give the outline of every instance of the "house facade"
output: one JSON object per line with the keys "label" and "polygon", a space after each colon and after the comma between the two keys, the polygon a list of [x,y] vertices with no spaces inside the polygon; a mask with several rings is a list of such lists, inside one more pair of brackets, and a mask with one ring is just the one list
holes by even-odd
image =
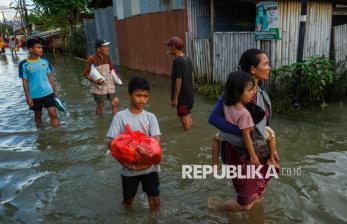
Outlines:
{"label": "house facade", "polygon": [[[272,68],[276,68],[296,62],[298,50],[301,7],[301,0],[277,0],[278,25],[281,38],[277,40],[255,40],[256,4],[261,1],[247,0],[116,0],[112,0],[113,19],[116,41],[114,45],[117,51],[119,63],[129,68],[159,74],[170,75],[172,56],[166,54],[167,49],[163,42],[172,36],[178,36],[185,40],[187,54],[192,58],[196,75],[200,78],[210,81],[225,81],[228,73],[237,69],[239,58],[246,49],[257,47],[268,53]],[[342,1],[324,0],[308,0],[308,9],[306,22],[303,52],[304,57],[325,55],[333,57],[337,62],[345,62],[347,53],[346,45],[347,33],[345,27],[347,23],[347,4]]]}

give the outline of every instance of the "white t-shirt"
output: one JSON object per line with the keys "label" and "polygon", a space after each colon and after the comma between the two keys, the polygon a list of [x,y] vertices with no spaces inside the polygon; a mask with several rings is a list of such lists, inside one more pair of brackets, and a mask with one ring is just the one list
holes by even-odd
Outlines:
{"label": "white t-shirt", "polygon": [[[107,134],[107,138],[114,138],[121,133],[126,131],[125,124],[129,124],[130,128],[135,131],[137,130],[143,132],[149,136],[157,136],[161,135],[161,134],[156,116],[152,113],[148,112],[144,110],[139,114],[134,114],[129,111],[129,109],[125,109],[116,113],[113,119]],[[160,172],[160,165],[152,165],[151,167],[145,170],[136,171],[127,169],[128,168],[123,167],[121,174],[124,176],[136,176],[146,174],[153,172]]]}

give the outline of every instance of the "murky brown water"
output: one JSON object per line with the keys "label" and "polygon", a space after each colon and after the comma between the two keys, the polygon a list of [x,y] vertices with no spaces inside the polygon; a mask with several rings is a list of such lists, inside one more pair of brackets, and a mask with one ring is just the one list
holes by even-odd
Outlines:
{"label": "murky brown water", "polygon": [[[169,107],[169,79],[150,75],[143,75],[150,81],[152,89],[150,102],[147,109],[157,115],[162,132],[162,141],[164,156],[161,164],[162,170],[160,174],[162,208],[160,214],[154,215],[149,213],[146,196],[142,192],[140,187],[133,208],[126,210],[121,206],[122,194],[118,163],[108,155],[104,139],[112,117],[109,105],[103,117],[94,116],[94,102],[89,92],[88,83],[81,76],[83,62],[70,57],[57,57],[51,59],[57,73],[56,78],[67,107],[67,113],[58,113],[62,124],[59,128],[51,128],[46,112],[43,127],[37,128],[33,121],[33,113],[27,109],[20,80],[17,73],[18,63],[7,56],[7,60],[0,60],[0,223],[228,223],[347,223],[347,101],[331,105],[329,112],[323,114],[318,111],[311,111],[304,115],[294,116],[275,115],[271,124],[277,134],[282,167],[295,168],[302,167],[302,176],[283,176],[270,182],[261,205],[255,206],[251,212],[230,215],[211,212],[207,206],[207,198],[213,196],[224,198],[235,196],[230,180],[218,180],[211,178],[204,180],[181,180],[181,164],[210,164],[210,137],[217,131],[207,123],[207,117],[215,102],[197,96],[193,114],[194,130],[188,133],[183,132],[174,111]],[[122,109],[128,105],[126,88],[122,87],[117,89]],[[130,77],[122,77],[126,82]]]}

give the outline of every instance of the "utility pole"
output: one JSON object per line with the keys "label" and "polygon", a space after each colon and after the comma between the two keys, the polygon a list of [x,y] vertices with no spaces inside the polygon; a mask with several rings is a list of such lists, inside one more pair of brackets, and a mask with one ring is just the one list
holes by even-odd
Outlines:
{"label": "utility pole", "polygon": [[213,60],[214,56],[213,52],[213,48],[214,40],[213,42],[214,37],[214,33],[215,15],[215,7],[214,0],[210,0],[210,35],[210,63],[210,74],[207,75],[210,75],[209,79],[206,81],[211,82],[212,82],[213,78]]}
{"label": "utility pole", "polygon": [[0,33],[1,31],[1,37],[3,37],[3,26],[6,26],[3,24],[4,25],[0,24],[1,25],[0,29],[1,27]]}
{"label": "utility pole", "polygon": [[8,34],[6,33],[8,33],[7,27],[6,20],[4,13],[4,11],[2,11],[2,14],[4,26],[4,33]]}
{"label": "utility pole", "polygon": [[304,46],[305,32],[307,13],[307,0],[301,0],[301,13],[300,22],[299,35],[299,39],[297,57],[297,62],[301,62],[303,60]]}
{"label": "utility pole", "polygon": [[[301,0],[301,14],[300,21],[299,36],[297,54],[297,62],[301,62],[303,61],[304,47],[305,35],[305,31],[307,16],[307,0]],[[300,84],[298,78],[302,76],[302,70],[297,70],[297,78],[295,82],[296,82],[293,88],[294,94],[293,99],[293,103],[294,107],[299,107],[300,105]]]}
{"label": "utility pole", "polygon": [[27,32],[25,33],[30,35],[31,33],[31,28],[27,25],[29,25],[29,20],[28,13],[25,0],[19,0],[22,1],[22,5],[24,14],[25,22],[25,29]]}
{"label": "utility pole", "polygon": [[19,3],[18,7],[19,5],[19,11],[21,23],[22,27],[26,27],[24,26],[23,17],[24,17],[23,14],[23,9],[22,2],[23,1],[19,0],[18,5]]}

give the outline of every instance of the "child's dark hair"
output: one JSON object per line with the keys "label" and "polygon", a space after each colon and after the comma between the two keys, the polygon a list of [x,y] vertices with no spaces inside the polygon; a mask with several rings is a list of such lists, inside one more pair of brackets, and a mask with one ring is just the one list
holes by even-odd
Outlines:
{"label": "child's dark hair", "polygon": [[145,78],[139,77],[134,77],[129,81],[128,86],[128,91],[129,93],[133,93],[136,90],[145,90],[150,92],[150,87],[148,82]]}
{"label": "child's dark hair", "polygon": [[29,39],[28,41],[27,39],[26,46],[27,44],[27,49],[33,48],[36,44],[41,44],[41,42],[39,40],[35,39]]}
{"label": "child's dark hair", "polygon": [[224,88],[224,104],[228,106],[234,105],[235,104],[239,102],[244,91],[246,87],[250,84],[255,85],[255,81],[253,77],[253,76],[248,73],[240,71],[229,73],[227,81]]}
{"label": "child's dark hair", "polygon": [[259,65],[260,61],[259,55],[262,54],[267,54],[263,51],[258,49],[249,49],[245,51],[240,58],[239,65],[239,69],[245,72],[251,73],[251,70],[252,66],[256,67]]}

